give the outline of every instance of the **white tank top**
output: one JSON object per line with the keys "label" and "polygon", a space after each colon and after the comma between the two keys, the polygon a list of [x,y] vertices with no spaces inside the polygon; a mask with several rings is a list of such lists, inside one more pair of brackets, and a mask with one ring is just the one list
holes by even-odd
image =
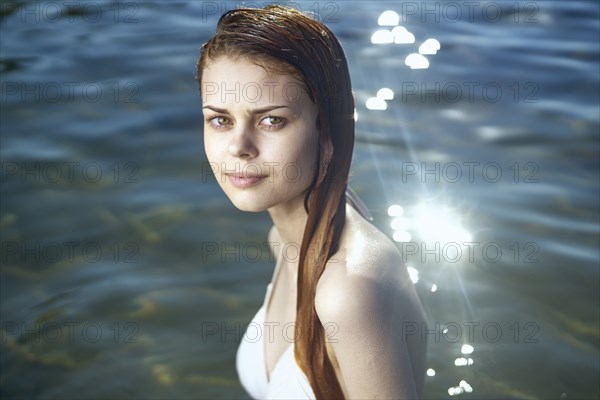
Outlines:
{"label": "white tank top", "polygon": [[255,315],[244,334],[236,355],[236,368],[241,384],[253,399],[316,399],[308,380],[294,358],[294,342],[290,343],[277,362],[270,376],[270,381],[267,381],[267,368],[264,353],[264,339],[266,330],[264,323],[266,306],[272,290],[272,283],[268,284],[264,303]]}

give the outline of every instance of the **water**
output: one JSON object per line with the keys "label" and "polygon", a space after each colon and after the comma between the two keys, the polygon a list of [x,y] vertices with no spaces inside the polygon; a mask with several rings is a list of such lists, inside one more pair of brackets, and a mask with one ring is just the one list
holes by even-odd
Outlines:
{"label": "water", "polygon": [[[199,97],[193,71],[200,46],[214,30],[219,12],[234,5],[224,2],[90,2],[69,11],[63,2],[2,2],[1,35],[2,100],[1,127],[2,189],[0,223],[2,229],[0,398],[248,398],[236,377],[233,358],[243,329],[259,306],[274,266],[264,245],[270,222],[267,214],[242,213],[233,207],[206,171]],[[436,375],[426,377],[425,398],[599,398],[599,352],[598,273],[599,255],[598,184],[599,156],[599,4],[593,1],[475,2],[471,13],[461,2],[350,2],[297,3],[305,10],[318,11],[341,40],[349,60],[357,104],[357,137],[350,184],[370,208],[377,226],[398,239],[428,315],[430,332],[414,326],[399,334],[422,334],[429,342],[428,366]],[[415,44],[373,44],[370,37],[378,28],[377,19],[385,9],[400,13],[400,24],[415,36]],[[427,38],[436,38],[442,45],[427,69],[410,69],[403,61]],[[364,104],[385,86],[395,93],[386,110],[368,110]],[[401,205],[403,216],[388,216],[389,206]],[[232,250],[221,255],[215,248]]]}

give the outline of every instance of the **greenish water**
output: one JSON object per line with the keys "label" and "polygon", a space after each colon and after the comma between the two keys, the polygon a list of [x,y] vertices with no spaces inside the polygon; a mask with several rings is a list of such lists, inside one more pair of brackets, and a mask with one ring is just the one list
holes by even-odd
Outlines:
{"label": "greenish water", "polygon": [[[259,307],[274,267],[264,244],[271,223],[267,214],[242,213],[233,207],[207,171],[203,148],[200,102],[193,72],[200,45],[213,33],[220,10],[232,8],[232,2],[92,2],[69,9],[63,2],[2,2],[0,63],[1,81],[1,314],[0,397],[45,399],[154,398],[248,398],[236,377],[234,358],[243,330]],[[421,2],[348,2],[296,2],[305,10],[318,11],[341,40],[349,60],[357,104],[357,138],[350,183],[374,215],[374,223],[397,241],[413,276],[427,312],[430,331],[405,331],[398,334],[422,334],[429,343],[428,365],[436,374],[426,378],[425,398],[599,398],[599,142],[599,6],[596,1],[474,2],[472,15],[460,1],[461,18],[446,3],[428,2],[429,15]],[[394,10],[416,39],[414,44],[372,44],[379,17],[384,10]],[[442,45],[427,69],[409,69],[403,60],[427,38],[436,38]],[[385,86],[395,93],[386,110],[369,110],[366,102]],[[403,216],[389,216],[390,205],[402,206]]]}

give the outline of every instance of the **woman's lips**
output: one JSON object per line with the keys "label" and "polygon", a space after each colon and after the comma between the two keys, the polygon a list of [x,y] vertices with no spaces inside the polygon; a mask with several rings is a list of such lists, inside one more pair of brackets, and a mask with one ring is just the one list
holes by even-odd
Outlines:
{"label": "woman's lips", "polygon": [[241,188],[245,188],[250,187],[257,184],[267,176],[253,176],[249,175],[231,174],[227,174],[232,184],[237,187]]}

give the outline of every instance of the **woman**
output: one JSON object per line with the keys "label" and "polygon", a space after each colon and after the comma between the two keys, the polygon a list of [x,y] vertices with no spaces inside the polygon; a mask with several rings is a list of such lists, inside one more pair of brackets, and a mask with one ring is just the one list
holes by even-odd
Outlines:
{"label": "woman", "polygon": [[260,9],[237,9],[226,12],[219,21],[216,34],[202,46],[197,72],[203,104],[205,151],[218,183],[235,206],[244,211],[268,211],[273,221],[269,242],[276,257],[276,267],[262,306],[252,321],[262,328],[258,340],[243,339],[238,349],[236,367],[242,384],[253,398],[314,398],[319,399],[416,398],[420,395],[424,379],[425,344],[420,335],[406,335],[406,326],[423,326],[424,317],[421,305],[395,245],[371,223],[356,197],[347,187],[354,140],[354,102],[346,59],[340,44],[331,31],[321,23],[291,8],[273,5]]}

